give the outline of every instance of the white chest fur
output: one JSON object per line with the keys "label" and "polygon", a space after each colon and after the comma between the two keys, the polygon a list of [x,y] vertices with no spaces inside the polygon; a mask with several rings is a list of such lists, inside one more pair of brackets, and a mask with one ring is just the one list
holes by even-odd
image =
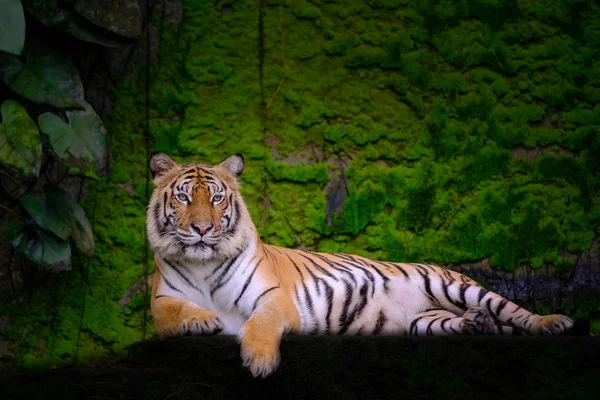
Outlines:
{"label": "white chest fur", "polygon": [[246,322],[250,315],[247,304],[238,298],[238,294],[248,289],[244,285],[247,275],[256,267],[252,257],[253,249],[248,249],[234,259],[210,262],[194,263],[184,260],[164,260],[160,269],[161,277],[157,291],[157,295],[163,295],[188,300],[201,308],[215,312],[224,323],[224,329],[220,334],[237,334],[242,325]]}

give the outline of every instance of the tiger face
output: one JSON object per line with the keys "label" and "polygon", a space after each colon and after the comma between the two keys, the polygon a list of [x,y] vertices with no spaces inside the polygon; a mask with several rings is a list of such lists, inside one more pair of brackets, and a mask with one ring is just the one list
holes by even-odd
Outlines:
{"label": "tiger face", "polygon": [[153,156],[150,162],[156,188],[152,196],[148,211],[147,226],[150,243],[162,256],[183,257],[192,260],[206,260],[226,258],[238,253],[246,245],[249,234],[243,227],[249,225],[244,221],[249,218],[238,190],[238,178],[244,167],[243,156],[234,154],[221,163],[214,166],[199,164],[177,164],[165,154],[159,153]]}

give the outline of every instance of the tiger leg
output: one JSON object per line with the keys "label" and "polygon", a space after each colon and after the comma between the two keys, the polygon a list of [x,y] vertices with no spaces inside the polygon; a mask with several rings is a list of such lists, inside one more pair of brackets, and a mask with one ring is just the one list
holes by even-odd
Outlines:
{"label": "tiger leg", "polygon": [[176,298],[170,296],[157,294],[158,289],[160,282],[160,275],[158,271],[154,273],[151,303],[151,309],[157,333],[160,339],[189,334],[196,335],[211,335],[222,331],[224,327],[223,323],[215,313],[209,310],[202,309],[190,301]]}
{"label": "tiger leg", "polygon": [[281,289],[275,289],[264,296],[260,299],[255,310],[240,330],[239,335],[241,342],[241,355],[244,367],[248,367],[254,377],[260,376],[264,378],[276,370],[280,361],[279,347],[282,334],[299,332],[300,326],[300,316],[291,298]]}
{"label": "tiger leg", "polygon": [[428,296],[445,309],[453,310],[461,314],[466,310],[476,308],[485,308],[493,319],[496,326],[508,325],[530,335],[559,335],[573,326],[573,321],[564,315],[553,314],[544,316],[531,313],[503,297],[480,286],[473,280],[459,273],[446,269],[440,269],[432,266],[417,264],[411,264],[417,271],[424,281],[424,286]]}
{"label": "tiger leg", "polygon": [[497,294],[478,287],[470,287],[471,295],[465,293],[467,307],[487,309],[490,315],[493,319],[496,325],[509,325],[531,335],[559,335],[573,326],[573,321],[566,316],[557,314],[545,315],[534,314]]}
{"label": "tiger leg", "polygon": [[498,334],[512,334],[513,328],[496,324],[486,308],[473,308],[466,311],[463,316],[459,316],[449,311],[439,308],[433,308],[418,314],[414,317],[410,325],[408,334],[416,336],[423,335],[433,335],[437,336],[450,335]]}

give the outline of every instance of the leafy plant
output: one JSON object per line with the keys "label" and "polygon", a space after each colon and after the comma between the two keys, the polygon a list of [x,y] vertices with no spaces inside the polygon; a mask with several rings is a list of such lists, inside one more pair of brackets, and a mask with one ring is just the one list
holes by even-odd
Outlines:
{"label": "leafy plant", "polygon": [[0,15],[0,50],[17,55],[21,54],[24,45],[25,37],[25,18],[23,12],[23,8],[20,0],[0,0],[0,8],[4,11]]}
{"label": "leafy plant", "polygon": [[[106,133],[102,120],[85,100],[85,93],[75,65],[68,58],[26,27],[25,12],[29,13],[47,27],[71,34],[81,40],[112,47],[127,44],[139,38],[141,31],[141,14],[137,1],[108,2],[95,0],[51,1],[29,0],[0,0],[0,80],[14,93],[8,97],[0,97],[0,172],[18,182],[17,195],[12,204],[0,204],[1,208],[20,218],[4,222],[3,231],[6,238],[15,248],[36,263],[59,270],[70,269],[72,249],[70,241],[85,255],[92,256],[94,249],[94,241],[91,227],[84,211],[77,201],[41,172],[49,165],[60,164],[71,174],[75,173],[84,178],[100,179],[106,170],[107,150]],[[31,190],[36,187],[43,187],[43,193],[36,193]],[[20,204],[20,213],[13,209]],[[29,101],[19,102],[19,97]],[[15,190],[3,189],[7,193]]]}
{"label": "leafy plant", "polygon": [[42,146],[37,127],[35,123],[29,116],[23,106],[13,100],[8,100],[0,106],[0,111],[2,118],[2,124],[0,124],[0,160],[5,164],[16,168],[20,170],[26,175],[39,175],[41,160]]}

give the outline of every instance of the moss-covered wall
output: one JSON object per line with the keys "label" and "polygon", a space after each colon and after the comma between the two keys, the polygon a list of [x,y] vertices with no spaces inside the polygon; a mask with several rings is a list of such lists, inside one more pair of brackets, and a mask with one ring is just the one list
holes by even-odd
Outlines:
{"label": "moss-covered wall", "polygon": [[[511,270],[523,264],[536,268],[548,263],[562,271],[573,267],[572,256],[590,248],[600,232],[600,104],[600,7],[595,2],[574,0],[350,1],[260,1],[223,2],[183,1],[182,21],[162,17],[163,6],[154,10],[152,36],[160,45],[152,55],[150,129],[154,150],[165,151],[181,161],[215,163],[234,152],[243,153],[247,161],[242,190],[252,216],[265,242],[285,246],[354,253],[395,261],[428,261],[444,264],[488,260],[494,269]],[[97,245],[96,256],[34,291],[7,294],[1,312],[11,317],[1,339],[8,342],[18,366],[68,365],[104,356],[121,357],[127,344],[154,334],[150,316],[144,317],[144,218],[146,198],[145,77],[141,64],[131,65],[132,75],[113,92],[114,108],[106,120],[111,145],[111,174],[108,181],[90,183],[86,207],[93,216]]]}

